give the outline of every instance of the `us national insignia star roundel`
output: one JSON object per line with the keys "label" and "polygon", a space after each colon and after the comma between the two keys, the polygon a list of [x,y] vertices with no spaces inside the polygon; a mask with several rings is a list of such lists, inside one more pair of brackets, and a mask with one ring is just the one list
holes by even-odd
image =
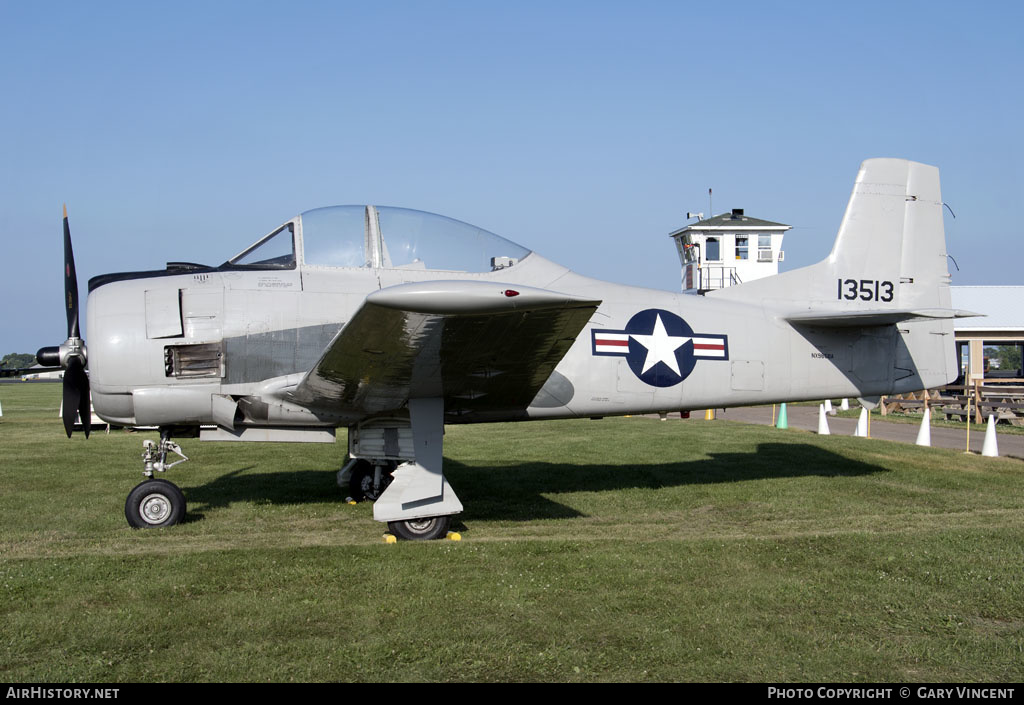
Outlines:
{"label": "us national insignia star roundel", "polygon": [[592,330],[593,355],[625,357],[631,370],[644,383],[659,387],[670,387],[680,383],[690,374],[699,359],[728,360],[728,344],[726,335],[695,334],[685,320],[672,312],[660,309],[647,309],[637,313],[628,321],[624,330]]}

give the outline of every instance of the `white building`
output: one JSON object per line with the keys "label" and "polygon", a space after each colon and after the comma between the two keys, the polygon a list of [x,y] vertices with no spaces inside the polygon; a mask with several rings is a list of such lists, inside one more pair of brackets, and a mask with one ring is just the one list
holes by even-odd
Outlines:
{"label": "white building", "polygon": [[783,260],[782,242],[784,234],[792,226],[745,216],[743,209],[733,209],[731,213],[717,215],[674,231],[670,235],[675,241],[682,268],[682,290],[687,293],[700,294],[778,273],[778,263]]}
{"label": "white building", "polygon": [[[34,373],[30,367],[22,377],[21,376],[22,381],[39,380],[61,380],[64,376],[64,371],[60,370]],[[33,365],[33,368],[45,369],[42,365]]]}
{"label": "white building", "polygon": [[983,314],[983,316],[959,319],[954,324],[958,358],[961,370],[968,383],[994,379],[1024,379],[1024,369],[997,367],[991,364],[999,348],[1008,346],[1024,349],[1024,286],[951,286],[952,308]]}

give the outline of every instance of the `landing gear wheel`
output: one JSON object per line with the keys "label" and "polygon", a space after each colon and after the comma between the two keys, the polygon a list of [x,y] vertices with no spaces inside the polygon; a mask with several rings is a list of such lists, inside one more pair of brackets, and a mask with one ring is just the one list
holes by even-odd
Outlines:
{"label": "landing gear wheel", "polygon": [[385,466],[382,470],[379,485],[375,485],[375,468],[370,462],[360,461],[352,471],[349,485],[350,495],[356,501],[368,500],[375,501],[382,495],[393,479],[392,471],[395,470],[393,466]]}
{"label": "landing gear wheel", "polygon": [[149,479],[139,484],[129,493],[125,506],[125,517],[132,528],[154,528],[172,526],[181,522],[185,515],[186,505],[184,495],[178,487],[169,481],[158,479]]}
{"label": "landing gear wheel", "polygon": [[398,538],[405,540],[431,540],[441,538],[446,535],[451,522],[451,516],[444,516],[426,517],[412,520],[388,522],[389,531]]}

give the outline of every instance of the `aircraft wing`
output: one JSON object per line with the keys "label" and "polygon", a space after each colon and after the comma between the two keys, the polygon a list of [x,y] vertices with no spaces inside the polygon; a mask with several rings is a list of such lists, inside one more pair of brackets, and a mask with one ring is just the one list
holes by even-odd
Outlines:
{"label": "aircraft wing", "polygon": [[446,415],[470,415],[527,408],[601,302],[546,290],[508,284],[472,281],[443,281],[396,285],[370,294],[289,397],[292,401],[311,408],[355,409],[372,414],[401,408],[409,398],[444,398]]}
{"label": "aircraft wing", "polygon": [[793,324],[826,327],[855,327],[888,325],[913,320],[936,320],[983,316],[983,314],[953,309],[931,308],[912,310],[858,310],[836,311],[811,311],[786,315],[784,319]]}

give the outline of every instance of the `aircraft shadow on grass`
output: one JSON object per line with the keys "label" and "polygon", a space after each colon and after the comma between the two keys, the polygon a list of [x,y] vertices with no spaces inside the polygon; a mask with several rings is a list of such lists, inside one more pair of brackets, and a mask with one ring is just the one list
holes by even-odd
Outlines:
{"label": "aircraft shadow on grass", "polygon": [[[485,520],[524,521],[585,516],[579,511],[550,499],[548,495],[645,489],[803,477],[855,477],[889,471],[885,468],[861,462],[809,445],[782,443],[763,443],[753,453],[711,453],[711,458],[665,463],[639,462],[635,465],[567,464],[536,462],[497,466],[470,466],[449,459],[445,459],[445,475],[464,499],[467,510],[459,517],[462,521]],[[252,473],[253,465],[225,474],[203,485],[183,489],[190,508],[203,509],[228,506],[237,502],[252,502],[258,504],[297,504],[341,501],[347,493],[334,482],[336,469],[262,473]]]}

